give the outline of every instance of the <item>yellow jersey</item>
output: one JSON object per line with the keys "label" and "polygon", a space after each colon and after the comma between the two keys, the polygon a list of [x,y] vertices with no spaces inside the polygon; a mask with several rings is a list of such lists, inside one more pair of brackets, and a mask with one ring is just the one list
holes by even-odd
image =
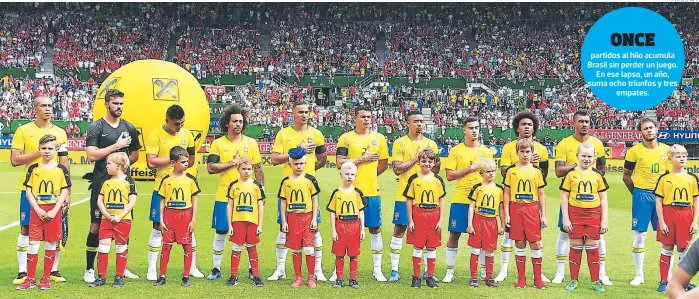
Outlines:
{"label": "yellow jersey", "polygon": [[662,204],[681,207],[686,207],[693,206],[694,198],[695,197],[699,196],[697,178],[694,174],[686,172],[682,173],[674,173],[666,172],[665,174],[661,175],[656,185],[654,193],[658,197],[662,198]]}
{"label": "yellow jersey", "polygon": [[597,138],[593,136],[589,136],[584,142],[579,141],[572,135],[561,140],[558,144],[555,149],[555,161],[559,161],[564,162],[564,165],[567,166],[574,165],[578,163],[577,155],[577,151],[580,145],[580,144],[585,143],[591,144],[595,150],[596,158],[600,158],[605,157],[605,151],[603,143]]}
{"label": "yellow jersey", "polygon": [[473,187],[468,196],[469,200],[473,202],[474,206],[474,212],[482,216],[491,218],[499,215],[500,206],[503,201],[504,189],[501,185],[497,184],[483,185],[482,183],[478,183]]}
{"label": "yellow jersey", "polygon": [[608,190],[609,186],[601,172],[593,168],[588,171],[582,172],[576,168],[574,168],[567,172],[561,182],[559,189],[569,192],[568,204],[572,206],[582,208],[595,208],[601,205],[599,193]]}
{"label": "yellow jersey", "polygon": [[526,168],[522,168],[514,164],[507,168],[506,174],[502,184],[510,189],[510,200],[513,202],[524,203],[535,202],[539,200],[538,195],[538,189],[546,187],[546,181],[543,176],[543,173],[541,169],[533,165]]}
{"label": "yellow jersey", "polygon": [[228,204],[232,206],[231,222],[238,222],[242,221],[257,224],[259,219],[258,201],[262,201],[266,198],[261,184],[252,179],[249,179],[244,183],[237,180],[233,181],[230,185],[227,191]]}
{"label": "yellow jersey", "polygon": [[[242,136],[241,140],[233,143],[226,135],[217,139],[212,142],[207,162],[210,163],[226,163],[231,161],[238,157],[246,157],[251,159],[253,164],[261,163],[262,159],[257,142],[253,139],[246,136]],[[218,174],[219,176],[217,191],[215,200],[221,202],[228,202],[227,198],[229,186],[241,177],[236,166]]]}
{"label": "yellow jersey", "polygon": [[672,168],[667,154],[670,148],[667,144],[660,143],[653,149],[647,148],[644,143],[640,143],[633,146],[626,154],[624,167],[633,170],[631,177],[635,188],[653,190],[660,176],[668,170]]}
{"label": "yellow jersey", "polygon": [[[510,166],[520,161],[516,150],[516,145],[518,140],[514,140],[504,145],[502,148],[500,166]],[[539,163],[532,163],[538,167],[543,162],[547,162],[549,159],[548,151],[546,147],[539,143],[533,140],[534,148],[534,152],[538,153],[540,158]]]}
{"label": "yellow jersey", "polygon": [[[118,215],[129,205],[129,195],[137,195],[135,180],[128,176],[124,179],[117,180],[113,178],[104,182],[100,190],[100,193],[103,197],[103,202],[107,211],[113,215]],[[133,210],[122,219],[133,220]],[[105,214],[102,219],[106,219]]]}
{"label": "yellow jersey", "polygon": [[[408,135],[398,138],[393,145],[392,152],[392,161],[404,162],[409,160],[416,156],[421,149],[430,147],[437,155],[439,152],[437,144],[432,140],[424,136],[418,141],[413,141]],[[409,178],[420,170],[419,161],[410,169],[399,176],[397,189],[396,192],[396,201],[401,202],[405,202],[404,190],[406,189]]]}
{"label": "yellow jersey", "polygon": [[176,178],[168,175],[163,178],[158,189],[158,193],[165,204],[165,208],[178,209],[188,209],[192,207],[192,197],[201,192],[197,181],[191,174],[186,173],[183,175]]}
{"label": "yellow jersey", "polygon": [[56,204],[62,190],[63,189],[71,187],[70,175],[67,168],[60,164],[54,167],[47,169],[44,168],[37,163],[30,166],[27,171],[24,182],[25,189],[31,189],[26,192],[31,192],[39,205],[50,204]]}
{"label": "yellow jersey", "polygon": [[[181,128],[179,132],[174,135],[169,134],[163,127],[153,129],[150,135],[146,147],[146,154],[155,155],[159,158],[169,158],[170,152],[173,147],[179,146],[187,150],[190,156],[195,155],[195,146],[194,139],[190,131],[185,128]],[[173,169],[172,162],[166,166],[156,170],[154,190],[157,191],[164,177],[172,173]],[[194,163],[192,167],[196,167],[196,163]]]}
{"label": "yellow jersey", "polygon": [[[352,159],[361,157],[366,151],[378,154],[379,160],[389,159],[388,149],[386,140],[384,136],[377,132],[371,132],[366,135],[360,135],[355,131],[350,131],[340,136],[337,145],[337,155]],[[363,163],[357,166],[357,173],[355,182],[355,186],[363,192],[364,196],[371,197],[380,196],[377,173],[379,161],[371,162]]]}
{"label": "yellow jersey", "polygon": [[413,206],[417,206],[421,208],[431,209],[439,206],[439,199],[446,197],[445,185],[441,177],[437,175],[434,175],[428,178],[420,176],[416,173],[410,177],[402,195],[407,199],[413,200]]}
{"label": "yellow jersey", "polygon": [[312,212],[312,198],[317,195],[320,191],[318,183],[315,177],[309,174],[305,174],[305,176],[294,179],[286,177],[282,180],[278,194],[278,198],[287,202],[287,211],[290,213],[305,213]]}
{"label": "yellow jersey", "polygon": [[[316,155],[326,152],[325,143],[323,134],[318,130],[309,126],[305,131],[297,131],[292,127],[286,127],[277,132],[273,145],[272,152],[283,154],[288,154],[289,150],[300,146],[303,147],[310,143],[314,143],[316,145],[316,149],[315,153],[306,154],[306,164],[303,172],[313,176],[316,173],[315,164],[317,160]],[[287,177],[291,175],[293,171],[288,163],[284,163],[284,167],[283,176]]]}
{"label": "yellow jersey", "polygon": [[[463,143],[460,144],[452,148],[444,162],[444,169],[448,170],[457,171],[465,169],[469,167],[474,163],[478,163],[486,159],[493,159],[493,153],[484,144],[474,148],[469,147]],[[456,185],[454,190],[454,194],[452,198],[452,203],[469,204],[469,194],[474,186],[482,182],[482,177],[479,171],[476,170],[461,178],[456,180]]]}
{"label": "yellow jersey", "polygon": [[354,220],[359,219],[360,211],[364,210],[365,206],[364,196],[361,190],[356,187],[348,191],[344,191],[339,189],[336,189],[332,192],[330,200],[326,208],[329,212],[334,213],[337,219],[344,220]]}
{"label": "yellow jersey", "polygon": [[[40,127],[34,122],[30,122],[18,127],[13,135],[12,148],[20,151],[24,154],[33,153],[39,151],[39,140],[45,135],[50,134],[55,136],[57,140],[57,151],[58,153],[54,161],[58,161],[58,156],[67,156],[68,154],[67,146],[68,140],[65,131],[59,127],[52,124],[46,129]],[[42,161],[41,156],[35,160],[25,165],[22,178],[26,177],[29,167],[34,164]],[[26,190],[22,180],[19,181],[19,190],[21,191]]]}

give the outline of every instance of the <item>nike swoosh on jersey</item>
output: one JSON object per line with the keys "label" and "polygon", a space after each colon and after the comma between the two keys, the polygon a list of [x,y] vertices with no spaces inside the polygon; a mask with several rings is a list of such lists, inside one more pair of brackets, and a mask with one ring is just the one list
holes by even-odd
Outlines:
{"label": "nike swoosh on jersey", "polygon": [[109,135],[108,133],[104,133],[100,136],[105,137]]}

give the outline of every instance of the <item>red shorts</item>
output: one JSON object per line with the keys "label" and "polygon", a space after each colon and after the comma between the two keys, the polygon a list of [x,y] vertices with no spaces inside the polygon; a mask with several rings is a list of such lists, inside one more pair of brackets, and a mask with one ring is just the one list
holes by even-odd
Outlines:
{"label": "red shorts", "polygon": [[415,227],[414,232],[408,231],[407,242],[417,248],[436,248],[441,246],[441,231],[437,232],[436,230],[436,226],[439,221],[440,215],[439,208],[429,209],[424,209],[417,206],[413,206],[412,211],[412,216]]}
{"label": "red shorts", "polygon": [[536,202],[526,203],[522,203],[512,202],[510,205],[510,230],[509,235],[510,239],[517,241],[537,242],[541,240],[541,226],[540,211]]}
{"label": "red shorts", "polygon": [[688,247],[691,240],[692,236],[689,232],[693,219],[693,207],[679,207],[664,205],[663,211],[664,220],[669,230],[668,236],[663,234],[659,231],[657,233],[657,241],[661,242],[664,245],[675,245],[680,249]]}
{"label": "red shorts", "polygon": [[496,217],[486,217],[475,213],[472,222],[475,233],[469,236],[468,245],[474,248],[479,248],[486,251],[494,251],[497,249],[498,231],[498,223]]}
{"label": "red shorts", "polygon": [[584,239],[583,238],[595,240],[600,240],[600,229],[602,218],[601,211],[601,207],[589,208],[582,208],[568,205],[568,215],[573,227],[573,231],[569,233],[569,238],[572,239]]}
{"label": "red shorts", "polygon": [[115,244],[122,245],[128,244],[129,236],[131,228],[132,222],[131,220],[122,219],[120,223],[112,223],[105,219],[102,219],[100,224],[99,235],[100,240],[108,238],[115,240]]}
{"label": "red shorts", "polygon": [[337,256],[343,256],[347,255],[351,257],[359,256],[360,252],[360,233],[362,229],[361,223],[358,219],[352,220],[342,220],[338,219],[336,222],[336,231],[338,235],[338,241],[333,241],[332,252]]}
{"label": "red shorts", "polygon": [[288,231],[285,244],[287,248],[294,250],[300,250],[304,247],[314,247],[315,233],[310,227],[312,219],[312,212],[308,212],[306,213],[288,213],[287,220],[289,231]]}
{"label": "red shorts", "polygon": [[240,245],[246,244],[255,245],[260,242],[259,236],[257,232],[258,225],[247,221],[232,221],[233,235],[230,236],[229,239],[232,243]]}
{"label": "red shorts", "polygon": [[167,231],[163,230],[162,233],[162,237],[163,243],[175,243],[183,245],[186,244],[191,244],[192,240],[192,233],[187,231],[188,226],[192,219],[192,213],[191,209],[178,209],[164,208],[163,222],[167,228]]}
{"label": "red shorts", "polygon": [[[32,207],[30,214],[29,237],[29,241],[34,241],[57,242],[62,240],[62,215],[60,209],[54,218],[48,221],[42,221],[33,208]],[[43,210],[47,212],[47,213],[55,207],[55,204],[44,204],[38,206]]]}

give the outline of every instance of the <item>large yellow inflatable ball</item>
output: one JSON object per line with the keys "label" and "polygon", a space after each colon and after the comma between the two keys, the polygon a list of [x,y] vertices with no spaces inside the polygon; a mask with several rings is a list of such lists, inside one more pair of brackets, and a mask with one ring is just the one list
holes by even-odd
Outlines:
{"label": "large yellow inflatable ball", "polygon": [[[107,90],[118,89],[124,93],[124,109],[121,117],[133,124],[141,132],[140,141],[142,147],[138,161],[131,167],[131,174],[134,179],[153,179],[153,172],[147,168],[145,149],[146,142],[154,128],[162,127],[165,123],[166,111],[169,107],[175,104],[179,105],[185,110],[185,122],[184,127],[190,130],[194,136],[197,153],[202,145],[208,133],[210,121],[210,114],[208,102],[206,96],[197,79],[184,69],[173,63],[160,60],[140,60],[128,64],[118,69],[107,78],[98,89],[94,105],[94,121],[102,118],[106,113],[104,98]],[[196,175],[196,165],[190,169],[190,173]],[[195,161],[199,164],[199,156]]]}

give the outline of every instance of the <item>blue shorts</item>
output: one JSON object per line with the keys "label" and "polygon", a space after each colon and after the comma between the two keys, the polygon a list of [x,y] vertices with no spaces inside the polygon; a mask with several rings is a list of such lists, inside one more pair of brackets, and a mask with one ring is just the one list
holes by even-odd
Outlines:
{"label": "blue shorts", "polygon": [[656,197],[652,190],[641,189],[639,188],[634,188],[632,194],[632,230],[639,232],[646,232],[648,229],[648,223],[651,223],[654,231],[657,231],[658,217],[656,209]]}
{"label": "blue shorts", "polygon": [[394,214],[392,223],[396,225],[401,225],[406,226],[409,224],[409,220],[407,210],[407,203],[405,202],[396,201],[394,205]]}
{"label": "blue shorts", "polygon": [[562,212],[562,208],[559,207],[559,212],[558,225],[559,229],[561,232],[565,232],[564,228],[563,227],[563,221]]}
{"label": "blue shorts", "polygon": [[28,226],[30,223],[30,215],[31,207],[28,200],[26,196],[26,191],[21,191],[20,196],[20,221],[20,225],[23,226]]}
{"label": "blue shorts", "polygon": [[150,220],[156,223],[160,223],[160,206],[161,198],[157,191],[153,191],[151,201],[149,218]]}
{"label": "blue shorts", "polygon": [[[277,222],[280,226],[282,224],[281,219],[281,199],[278,199],[277,210]],[[319,206],[319,211],[317,217],[317,223],[320,224],[321,222],[321,218],[320,205]],[[320,203],[320,202],[318,203],[319,205]]]}
{"label": "blue shorts", "polygon": [[216,201],[214,206],[212,218],[212,223],[211,228],[212,228],[218,231],[223,231],[227,232],[229,228],[228,218],[227,213],[227,202],[222,202]]}
{"label": "blue shorts", "polygon": [[469,204],[457,203],[451,203],[450,208],[449,222],[448,231],[456,233],[466,233],[468,226]]}
{"label": "blue shorts", "polygon": [[365,227],[374,228],[378,228],[382,226],[381,200],[380,196],[373,196],[371,197],[365,197],[366,207],[364,210],[365,223]]}

